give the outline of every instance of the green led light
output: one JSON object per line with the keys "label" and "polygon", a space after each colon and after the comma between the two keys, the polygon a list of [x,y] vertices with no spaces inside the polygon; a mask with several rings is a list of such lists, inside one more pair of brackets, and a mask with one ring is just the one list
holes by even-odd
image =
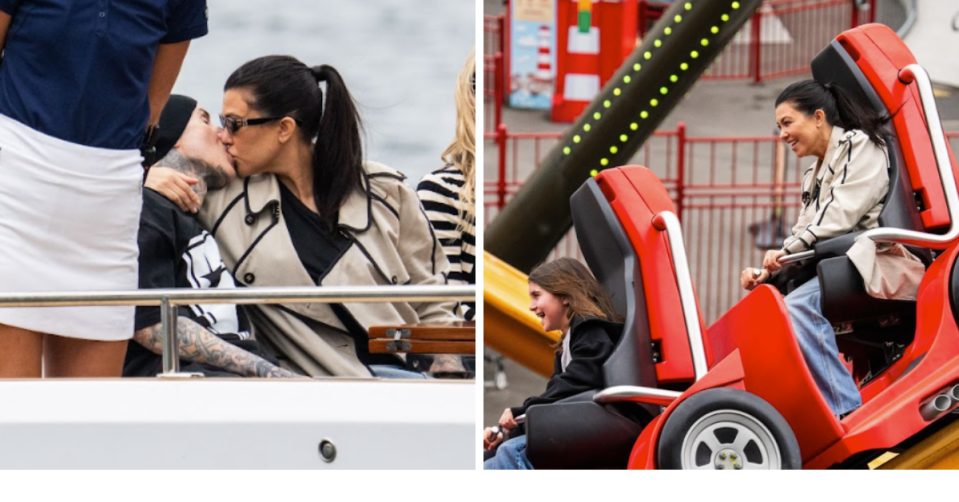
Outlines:
{"label": "green led light", "polygon": [[605,108],[609,108],[611,106],[611,102],[609,100],[605,100],[603,104]]}
{"label": "green led light", "polygon": [[581,139],[582,138],[578,135],[575,135],[573,138],[573,142],[575,143],[579,143]]}
{"label": "green led light", "polygon": [[723,22],[727,22],[730,18],[728,14],[723,14],[721,17],[721,18]]}
{"label": "green led light", "polygon": [[658,100],[654,98],[655,99],[651,99],[650,104],[653,108],[654,107],[658,106]]}
{"label": "green led light", "polygon": [[641,64],[637,63],[636,62],[633,66],[634,71],[640,71],[642,67],[641,68]]}
{"label": "green led light", "polygon": [[623,134],[620,137],[620,141],[624,143],[628,141],[628,139],[627,135]]}
{"label": "green led light", "polygon": [[600,112],[596,112],[593,114],[593,118],[596,120],[598,120],[601,118],[601,114]]}
{"label": "green led light", "polygon": [[672,32],[671,28],[670,27],[666,27],[664,31],[665,35],[669,36]]}
{"label": "green led light", "polygon": [[625,83],[630,83],[631,79],[632,78],[628,75],[627,75],[623,77],[624,84]]}
{"label": "green led light", "polygon": [[570,146],[569,148],[568,146],[563,149],[563,153],[566,155],[569,155],[571,151]]}
{"label": "green led light", "polygon": [[616,146],[612,146],[611,148],[610,146],[610,151],[613,155],[614,154],[618,153],[618,149]]}
{"label": "green led light", "polygon": [[670,81],[674,83],[678,81],[678,76],[676,75],[671,75],[670,77]]}
{"label": "green led light", "polygon": [[719,32],[719,28],[716,26],[714,26],[710,28],[711,33],[716,34]]}
{"label": "green led light", "polygon": [[691,10],[692,6],[692,4],[688,2],[686,3],[685,4],[685,8],[687,11]]}
{"label": "green led light", "polygon": [[668,92],[668,88],[666,87],[661,87],[660,89],[660,93],[664,95],[666,95]]}
{"label": "green led light", "polygon": [[619,96],[621,94],[621,90],[619,88],[615,88],[613,92],[615,96]]}
{"label": "green led light", "polygon": [[595,169],[594,169],[590,171],[590,176],[593,177],[597,176],[599,171]]}
{"label": "green led light", "polygon": [[644,58],[648,60],[651,58],[651,53],[650,51],[646,51],[644,54]]}
{"label": "green led light", "polygon": [[642,111],[640,115],[642,119],[644,119],[648,118],[649,115],[647,111]]}
{"label": "green led light", "polygon": [[679,23],[682,21],[682,17],[681,15],[678,15],[674,16],[674,21],[675,23]]}
{"label": "green led light", "polygon": [[698,58],[699,54],[698,51],[693,50],[690,54],[693,59],[694,59]]}
{"label": "green led light", "polygon": [[634,131],[636,131],[638,128],[638,124],[634,122],[630,124],[630,129]]}
{"label": "green led light", "polygon": [[680,68],[684,71],[688,70],[689,65],[688,64],[684,62],[685,63],[681,63]]}
{"label": "green led light", "polygon": [[588,124],[584,124],[583,129],[584,131],[588,132],[591,128],[590,124],[586,123]]}
{"label": "green led light", "polygon": [[657,39],[654,42],[654,46],[658,48],[661,47],[662,44],[661,40]]}
{"label": "green led light", "polygon": [[701,40],[701,45],[704,46],[704,47],[709,45],[709,41],[705,38]]}
{"label": "green led light", "polygon": [[603,166],[607,166],[608,164],[608,159],[604,158],[603,158],[600,160],[600,164]]}
{"label": "green led light", "polygon": [[732,7],[733,9],[737,9],[740,7],[740,3],[738,1],[734,1],[733,3],[732,1]]}

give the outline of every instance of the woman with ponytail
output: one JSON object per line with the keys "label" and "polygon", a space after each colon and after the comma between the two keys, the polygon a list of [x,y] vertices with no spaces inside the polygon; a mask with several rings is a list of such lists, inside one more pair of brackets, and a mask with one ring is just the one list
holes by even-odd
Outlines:
{"label": "woman with ponytail", "polygon": [[[854,101],[836,84],[808,80],[789,85],[776,99],[776,121],[781,130],[780,136],[799,157],[813,156],[817,160],[803,172],[802,203],[798,220],[780,249],[767,251],[761,269],[748,268],[741,273],[741,285],[748,290],[753,289],[781,270],[780,257],[809,250],[818,242],[856,231],[875,228],[889,187],[888,156],[883,139],[882,123],[887,119]],[[786,296],[785,300],[802,353],[816,383],[834,414],[841,417],[860,406],[862,401],[855,382],[839,358],[835,333],[830,322],[822,316],[819,279],[814,276]]]}
{"label": "woman with ponytail", "polygon": [[[405,176],[385,165],[363,159],[360,118],[340,73],[328,65],[309,67],[290,56],[264,56],[244,64],[227,79],[224,91],[220,138],[233,158],[239,179],[222,190],[208,194],[200,215],[201,222],[214,235],[236,280],[246,286],[445,285],[449,264],[414,191],[404,183]],[[404,362],[396,356],[369,354],[367,332],[369,326],[455,320],[452,303],[396,303],[375,303],[255,305],[250,313],[259,342],[279,359],[284,368],[311,376],[343,376],[422,377],[404,369]]]}

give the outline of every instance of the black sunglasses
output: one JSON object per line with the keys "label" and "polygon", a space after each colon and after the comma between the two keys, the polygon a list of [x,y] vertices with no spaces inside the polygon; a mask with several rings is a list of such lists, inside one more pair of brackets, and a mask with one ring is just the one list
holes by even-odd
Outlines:
{"label": "black sunglasses", "polygon": [[246,119],[237,119],[230,117],[224,117],[223,115],[219,115],[220,125],[226,130],[233,134],[237,133],[242,127],[249,126],[260,125],[285,118],[285,116],[269,117]]}

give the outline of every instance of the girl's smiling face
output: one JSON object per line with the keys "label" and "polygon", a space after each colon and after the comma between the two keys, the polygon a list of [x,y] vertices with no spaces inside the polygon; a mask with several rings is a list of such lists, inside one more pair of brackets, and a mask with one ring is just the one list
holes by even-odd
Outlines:
{"label": "girl's smiling face", "polygon": [[543,328],[546,332],[555,331],[565,331],[568,327],[569,321],[568,317],[569,305],[568,301],[562,298],[555,296],[531,281],[529,285],[530,305],[530,309],[536,316],[540,318]]}

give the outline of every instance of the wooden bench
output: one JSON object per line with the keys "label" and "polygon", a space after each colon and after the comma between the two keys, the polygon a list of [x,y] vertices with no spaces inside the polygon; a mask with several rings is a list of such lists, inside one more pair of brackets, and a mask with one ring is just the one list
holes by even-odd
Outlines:
{"label": "wooden bench", "polygon": [[475,355],[475,321],[458,321],[449,323],[420,323],[409,325],[387,326],[374,326],[369,329],[369,352],[376,354],[444,354]]}

